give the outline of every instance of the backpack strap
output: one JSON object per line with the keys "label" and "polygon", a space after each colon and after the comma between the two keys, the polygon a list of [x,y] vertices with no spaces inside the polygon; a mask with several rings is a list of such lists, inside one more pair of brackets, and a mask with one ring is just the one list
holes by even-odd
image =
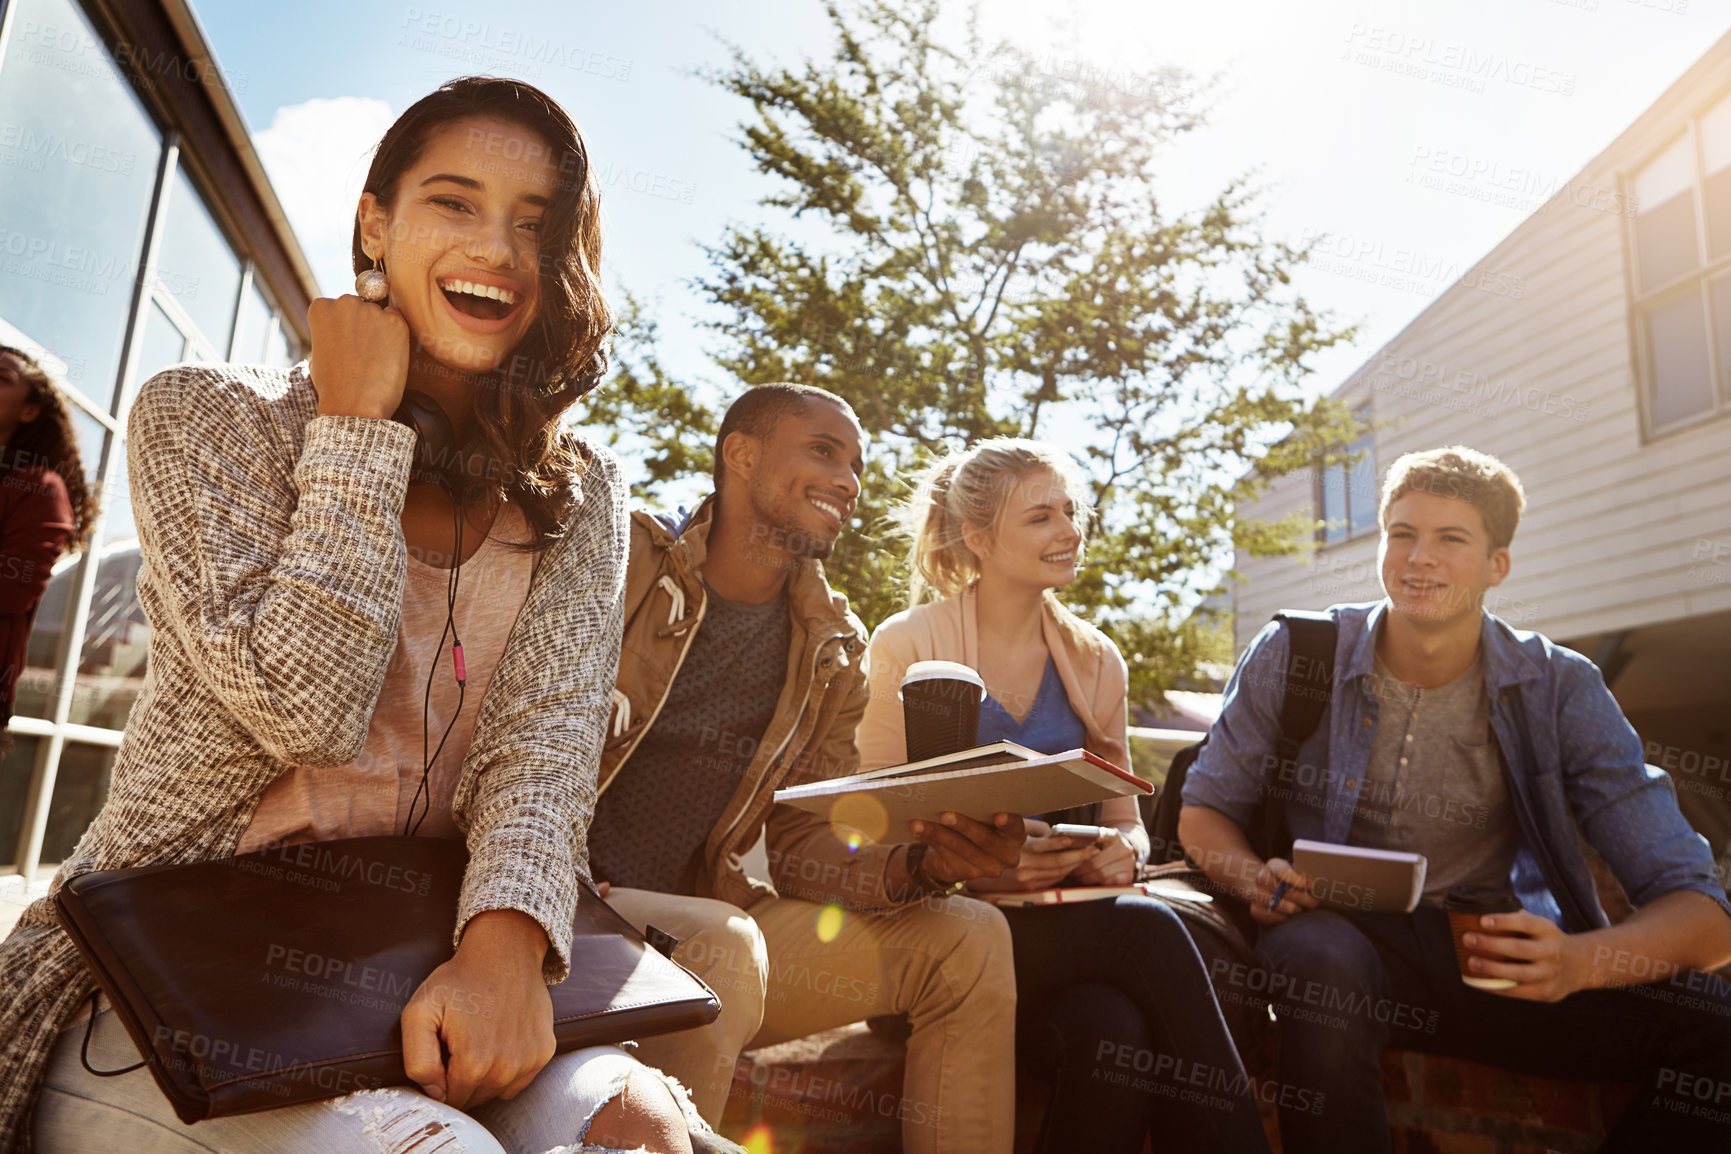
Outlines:
{"label": "backpack strap", "polygon": [[1286,763],[1295,761],[1300,747],[1316,730],[1331,703],[1338,629],[1334,618],[1327,613],[1287,610],[1275,615],[1285,625],[1289,639],[1289,654],[1280,720],[1281,736],[1277,748],[1278,756]]}
{"label": "backpack strap", "polygon": [[[1337,630],[1335,619],[1326,613],[1289,610],[1275,615],[1286,626],[1290,643],[1277,753],[1284,763],[1296,762],[1299,747],[1315,732],[1331,701]],[[1176,834],[1184,780],[1206,741],[1206,736],[1200,741],[1177,752],[1172,759],[1165,782],[1155,797],[1152,814],[1144,813],[1154,851],[1150,859],[1158,862],[1161,849],[1175,859],[1182,851]],[[1278,792],[1267,792],[1244,832],[1254,851],[1265,859],[1291,853],[1283,802]]]}
{"label": "backpack strap", "polygon": [[[1276,753],[1282,765],[1295,764],[1301,744],[1314,733],[1331,703],[1337,627],[1333,618],[1325,613],[1288,610],[1275,615],[1288,631],[1289,649]],[[1265,859],[1290,856],[1291,839],[1282,791],[1266,791],[1263,808],[1245,832],[1253,849]]]}

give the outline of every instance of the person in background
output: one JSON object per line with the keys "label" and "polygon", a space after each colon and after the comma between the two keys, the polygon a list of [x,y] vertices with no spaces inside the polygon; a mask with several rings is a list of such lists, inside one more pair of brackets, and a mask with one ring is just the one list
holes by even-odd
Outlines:
{"label": "person in background", "polygon": [[[32,623],[55,562],[67,550],[86,546],[98,506],[87,485],[69,409],[45,370],[24,350],[0,345],[0,475],[0,663],[0,730],[10,723],[18,678],[25,663]],[[10,736],[0,738],[0,753],[10,746]]]}
{"label": "person in background", "polygon": [[[951,660],[976,669],[987,687],[977,741],[1011,740],[1046,754],[1082,747],[1127,770],[1127,667],[1114,642],[1060,604],[1053,592],[1075,581],[1085,539],[1084,482],[1067,456],[1038,442],[1008,438],[987,441],[929,467],[902,516],[910,537],[910,608],[879,625],[868,650],[870,697],[858,731],[862,770],[905,761],[905,726],[898,690],[903,673],[917,660]],[[1139,1151],[1150,1136],[1156,1150],[1242,1152],[1268,1149],[1253,1096],[1200,956],[1177,915],[1154,897],[1124,895],[1070,904],[1002,909],[1011,930],[1017,985],[1017,1054],[1020,1065],[1051,1085],[1052,1095],[1036,1150]],[[1019,862],[997,877],[972,880],[968,889],[979,893],[1130,884],[1149,847],[1134,797],[1109,800],[1087,817],[1101,826],[1097,838],[1054,836],[1049,822],[1031,819]],[[1200,1070],[1209,1093],[1185,1095]],[[941,599],[921,604],[928,590]]]}

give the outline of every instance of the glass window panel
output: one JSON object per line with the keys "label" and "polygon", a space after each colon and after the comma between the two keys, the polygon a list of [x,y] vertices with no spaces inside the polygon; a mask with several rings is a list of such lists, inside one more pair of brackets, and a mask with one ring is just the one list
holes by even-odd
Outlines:
{"label": "glass window panel", "polygon": [[273,325],[267,336],[264,363],[279,366],[287,363],[288,350],[280,325]]}
{"label": "glass window panel", "polygon": [[100,475],[102,452],[109,434],[106,427],[83,411],[73,406],[68,406],[79,445],[81,461],[88,485],[95,486]]}
{"label": "glass window panel", "polygon": [[1704,170],[1710,174],[1731,167],[1731,97],[1722,100],[1700,120],[1701,146]]}
{"label": "glass window panel", "polygon": [[1322,494],[1322,517],[1325,521],[1324,540],[1330,542],[1343,539],[1346,533],[1345,480],[1345,471],[1340,465],[1327,467],[1323,475]]}
{"label": "glass window panel", "polygon": [[0,64],[0,224],[0,315],[74,367],[70,382],[106,412],[111,405],[162,138],[78,6],[70,0],[13,0],[5,59]]}
{"label": "glass window panel", "polygon": [[43,842],[41,860],[44,865],[55,864],[66,859],[106,799],[112,767],[117,749],[69,742],[62,749]]}
{"label": "glass window panel", "polygon": [[227,352],[242,273],[241,264],[220,232],[184,168],[177,170],[169,198],[166,224],[157,264],[158,277],[190,317],[220,358]]}
{"label": "glass window panel", "polygon": [[[109,434],[106,428],[87,415],[75,410],[73,414],[87,486],[96,500],[101,511],[106,511],[111,503],[101,487],[102,455]],[[124,454],[124,446],[117,443],[115,451]]]}
{"label": "glass window panel", "polygon": [[33,620],[26,655],[26,660],[16,685],[14,711],[16,715],[47,719],[51,715],[58,684],[59,655],[67,617],[72,605],[77,579],[78,555],[65,555],[56,563]]}
{"label": "glass window panel", "polygon": [[128,544],[136,541],[137,532],[131,500],[124,441],[116,445],[117,460],[113,482],[102,495],[103,524],[99,544],[104,547],[116,544]]}
{"label": "glass window panel", "polygon": [[1716,260],[1731,252],[1731,167],[1710,175],[1706,178],[1703,193],[1707,217],[1712,259]]}
{"label": "glass window panel", "polygon": [[1642,290],[1647,291],[1666,284],[1696,269],[1698,265],[1698,241],[1692,192],[1686,192],[1650,207],[1648,201],[1641,201],[1641,211],[1636,219],[1637,246]]}
{"label": "glass window panel", "polygon": [[272,329],[269,335],[264,363],[281,367],[290,367],[299,361],[298,346],[292,343],[288,326],[282,323],[279,315],[278,322]]}
{"label": "glass window panel", "polygon": [[1655,428],[1660,428],[1707,410],[1712,406],[1706,333],[1701,299],[1696,290],[1678,300],[1653,310],[1646,317],[1653,381],[1652,418]]}
{"label": "glass window panel", "polygon": [[1726,403],[1731,404],[1731,276],[1722,276],[1711,283],[1715,339],[1717,343],[1721,395]]}
{"label": "glass window panel", "polygon": [[1700,122],[1701,143],[1704,169],[1706,174],[1703,192],[1711,256],[1715,261],[1731,251],[1731,98],[1727,98],[1714,107]]}
{"label": "glass window panel", "polygon": [[136,388],[160,370],[187,359],[184,337],[167,315],[158,305],[152,303],[144,314],[144,334],[138,359],[132,374],[131,392],[136,392]]}
{"label": "glass window panel", "polygon": [[12,748],[0,757],[0,867],[10,867],[16,860],[23,834],[23,826],[30,784],[41,739],[28,735],[12,734]]}
{"label": "glass window panel", "polygon": [[241,308],[241,322],[231,358],[235,363],[248,364],[267,364],[267,342],[273,320],[271,306],[255,284],[245,295]]}
{"label": "glass window panel", "polygon": [[1678,138],[1635,176],[1635,190],[1638,207],[1643,209],[1651,205],[1655,206],[1691,190],[1694,182],[1694,163],[1689,136],[1685,134]]}
{"label": "glass window panel", "polygon": [[1348,491],[1349,533],[1352,535],[1376,527],[1378,502],[1376,473],[1372,438],[1365,436],[1355,441],[1352,447],[1355,452],[1362,451],[1364,455],[1351,469]]}
{"label": "glass window panel", "polygon": [[106,546],[102,551],[86,626],[69,720],[75,723],[118,730],[124,729],[129,712],[142,688],[150,632],[135,589],[142,556],[135,542]]}

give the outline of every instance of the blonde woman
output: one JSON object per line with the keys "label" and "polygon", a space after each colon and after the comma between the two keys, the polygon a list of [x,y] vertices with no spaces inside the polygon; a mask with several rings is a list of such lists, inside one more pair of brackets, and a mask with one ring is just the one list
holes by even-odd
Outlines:
{"label": "blonde woman", "polygon": [[[910,535],[910,609],[885,621],[871,639],[868,662],[871,696],[857,736],[864,770],[896,763],[905,758],[905,735],[897,688],[906,668],[918,660],[960,661],[979,671],[989,692],[982,708],[979,742],[1010,739],[1047,753],[1081,746],[1127,769],[1127,667],[1113,641],[1061,605],[1053,592],[1075,581],[1085,539],[1084,483],[1066,455],[1035,441],[997,438],[940,461],[924,474],[902,517]],[[1175,914],[1151,897],[1125,896],[1076,904],[1004,910],[1011,928],[1017,978],[1019,1065],[1051,1084],[1052,1096],[1036,1150],[1139,1151],[1150,1134],[1156,1149],[1239,1152],[1268,1149],[1253,1099],[1200,957]],[[1026,815],[1029,835],[1017,866],[995,879],[970,884],[974,890],[1033,890],[1060,885],[1121,885],[1131,881],[1149,846],[1133,799],[1116,799],[1087,814]],[[1096,824],[1099,836],[1081,839],[1052,834],[1053,820]],[[1206,1095],[1184,1094],[1198,1069],[1216,1071]]]}

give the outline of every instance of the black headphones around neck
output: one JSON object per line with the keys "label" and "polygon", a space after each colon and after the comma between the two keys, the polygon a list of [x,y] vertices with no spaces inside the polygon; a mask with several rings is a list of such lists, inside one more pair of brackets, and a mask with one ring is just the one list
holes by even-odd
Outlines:
{"label": "black headphones around neck", "polygon": [[392,419],[411,428],[418,435],[410,483],[432,483],[441,487],[452,499],[460,502],[476,480],[486,475],[484,456],[477,449],[476,438],[458,446],[451,420],[439,404],[426,393],[411,389],[404,392],[401,402]]}
{"label": "black headphones around neck", "polygon": [[[432,483],[440,486],[453,501],[453,563],[448,571],[446,622],[428,676],[423,705],[423,774],[405,820],[404,836],[414,835],[430,809],[430,769],[442,750],[461,711],[466,693],[466,671],[454,614],[458,588],[463,531],[463,498],[475,478],[484,476],[483,459],[474,450],[474,441],[458,447],[453,425],[444,410],[431,396],[416,390],[406,390],[393,418],[416,432],[415,456],[410,478],[411,483]],[[459,689],[458,703],[436,749],[430,749],[427,712],[432,682],[447,635],[452,639],[452,671]]]}

